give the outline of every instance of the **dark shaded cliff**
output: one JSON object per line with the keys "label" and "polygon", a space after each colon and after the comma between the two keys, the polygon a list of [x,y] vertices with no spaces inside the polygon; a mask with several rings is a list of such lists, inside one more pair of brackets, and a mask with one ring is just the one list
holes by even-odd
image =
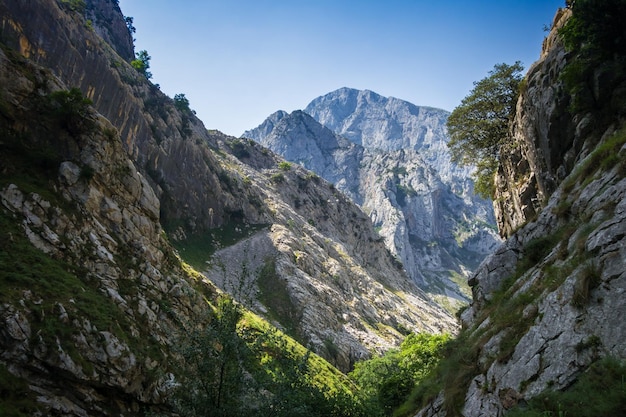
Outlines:
{"label": "dark shaded cliff", "polygon": [[[221,225],[229,221],[234,213],[242,213],[252,223],[267,221],[263,209],[244,204],[247,200],[245,192],[227,189],[218,177],[227,175],[205,145],[217,148],[217,142],[189,109],[177,109],[173,101],[128,64],[134,56],[131,36],[117,3],[112,0],[87,0],[85,9],[75,9],[54,0],[29,1],[11,0],[0,4],[1,38],[4,43],[38,64],[48,68],[68,86],[77,87],[93,102],[94,107],[118,129],[126,150],[142,173],[151,181],[160,199],[163,221],[166,226],[173,228],[181,226],[188,232],[197,232]],[[209,218],[206,214],[209,209],[213,215]]]}
{"label": "dark shaded cliff", "polygon": [[[432,381],[439,393],[422,394],[422,409],[416,416],[466,416],[603,415],[621,415],[626,405],[622,381],[626,354],[623,341],[626,334],[624,293],[626,281],[626,135],[624,98],[626,75],[623,70],[624,55],[616,52],[594,60],[575,50],[565,48],[560,30],[572,17],[572,10],[559,10],[539,60],[527,72],[511,131],[512,144],[501,153],[496,205],[500,232],[508,237],[504,244],[485,260],[470,280],[473,296],[472,304],[461,315],[463,330]],[[606,5],[624,5],[618,1],[604,3],[599,10],[593,2],[582,2],[606,16]],[[589,397],[575,399],[584,380]],[[576,72],[576,85],[569,78],[573,67]],[[594,411],[597,403],[609,411]],[[611,31],[622,26],[612,26],[599,25]]]}

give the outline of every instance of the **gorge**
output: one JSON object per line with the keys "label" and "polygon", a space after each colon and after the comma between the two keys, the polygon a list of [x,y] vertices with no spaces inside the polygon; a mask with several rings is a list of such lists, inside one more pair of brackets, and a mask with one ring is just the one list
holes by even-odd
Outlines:
{"label": "gorge", "polygon": [[[605,404],[615,394],[608,416],[624,411],[626,248],[626,134],[624,130],[626,87],[622,0],[611,0],[594,31],[611,31],[610,42],[590,51],[564,42],[560,28],[591,15],[586,0],[557,12],[539,60],[528,69],[510,129],[510,146],[501,150],[494,197],[495,218],[489,212],[489,203],[475,198],[465,169],[448,165],[443,129],[444,111],[418,106],[363,90],[341,89],[314,100],[302,111],[278,112],[239,139],[206,128],[183,100],[166,96],[136,66],[132,35],[116,0],[8,0],[0,3],[0,407],[1,415],[109,416],[136,415],[326,415],[489,416],[554,414],[571,404],[554,395],[571,392],[587,375],[596,375],[607,384],[596,400]],[[384,380],[391,408],[380,408],[380,394],[368,392],[350,372],[369,359],[396,352],[404,341],[441,346],[421,377],[402,387],[393,368]],[[467,276],[472,299],[450,278]],[[385,114],[382,124],[364,116]],[[500,244],[493,228],[494,221],[505,240]]]}

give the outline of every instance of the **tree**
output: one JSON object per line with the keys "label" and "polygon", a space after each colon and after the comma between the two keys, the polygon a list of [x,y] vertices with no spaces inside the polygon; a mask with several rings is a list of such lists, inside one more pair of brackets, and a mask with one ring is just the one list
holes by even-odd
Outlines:
{"label": "tree", "polygon": [[135,33],[136,33],[136,29],[133,24],[134,20],[134,18],[130,16],[125,16],[124,19],[129,32],[131,35]]}
{"label": "tree", "polygon": [[94,127],[95,123],[91,115],[90,105],[93,103],[89,98],[84,97],[80,89],[75,87],[67,91],[63,90],[55,91],[48,96],[49,103],[51,111],[59,123],[62,128],[73,134],[85,133]]}
{"label": "tree", "polygon": [[184,112],[189,112],[191,111],[189,107],[189,101],[183,93],[179,93],[181,94],[176,94],[174,97],[174,104],[177,109]]}
{"label": "tree", "polygon": [[147,70],[151,67],[150,66],[149,62],[151,58],[148,54],[146,50],[141,50],[136,55],[136,59],[131,62],[131,66],[133,66],[136,70],[142,74],[148,79],[152,78],[152,73]]}
{"label": "tree", "polygon": [[392,349],[382,356],[373,358],[356,364],[354,369],[349,375],[359,386],[364,397],[363,402],[369,405],[372,415],[381,414],[389,414],[407,399],[411,391],[415,385],[426,378],[435,367],[442,356],[442,352],[445,345],[451,338],[447,335],[411,334],[405,338],[399,349]]}
{"label": "tree", "polygon": [[242,315],[241,308],[229,298],[224,297],[219,300],[216,311],[205,328],[192,332],[180,347],[180,353],[185,362],[184,370],[180,377],[180,385],[174,396],[174,404],[177,412],[184,416],[204,416],[233,417],[246,414],[246,404],[241,401],[245,387],[244,373],[241,364],[244,357],[248,354],[246,345],[237,332],[237,325]]}
{"label": "tree", "polygon": [[447,125],[450,140],[448,144],[453,162],[468,166],[476,166],[473,176],[475,181],[475,191],[484,198],[493,198],[494,192],[494,176],[498,166],[498,155],[503,144],[507,141],[509,126],[513,118],[520,85],[523,78],[521,74],[524,66],[518,61],[511,65],[503,64],[496,64],[488,77],[474,83],[474,88],[453,111],[448,118]]}

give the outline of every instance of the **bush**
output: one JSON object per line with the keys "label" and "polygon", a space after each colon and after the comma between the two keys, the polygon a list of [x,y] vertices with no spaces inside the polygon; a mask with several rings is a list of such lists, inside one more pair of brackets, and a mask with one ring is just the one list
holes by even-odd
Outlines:
{"label": "bush", "polygon": [[149,62],[151,58],[148,54],[146,50],[141,50],[136,55],[136,59],[131,61],[131,66],[136,69],[139,73],[143,74],[147,79],[151,79],[153,74],[147,70],[151,67],[150,66]]}
{"label": "bush", "polygon": [[279,169],[280,169],[283,171],[288,171],[291,169],[292,165],[292,164],[286,161],[283,161],[278,164]]}
{"label": "bush", "polygon": [[51,108],[51,112],[62,128],[73,134],[85,133],[90,130],[95,126],[95,122],[91,116],[90,106],[93,102],[89,99],[84,97],[80,89],[74,87],[69,90],[62,90],[54,92],[48,95],[48,101]]}
{"label": "bush", "polygon": [[441,357],[444,346],[450,339],[448,335],[409,334],[398,349],[389,350],[384,356],[357,363],[354,369],[349,375],[360,387],[365,398],[364,401],[370,405],[372,413],[382,412],[389,414],[396,408],[406,401],[414,387],[426,378],[433,370]]}

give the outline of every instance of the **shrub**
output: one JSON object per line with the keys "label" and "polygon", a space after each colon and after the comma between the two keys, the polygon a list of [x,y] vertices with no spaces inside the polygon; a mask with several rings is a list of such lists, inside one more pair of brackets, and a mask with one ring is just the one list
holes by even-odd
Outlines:
{"label": "shrub", "polygon": [[292,164],[286,161],[283,161],[278,164],[279,169],[280,169],[283,171],[288,171],[291,169],[292,165]]}
{"label": "shrub", "polygon": [[281,183],[285,181],[285,178],[283,174],[281,173],[274,173],[270,178],[270,179],[273,183],[277,184]]}
{"label": "shrub", "polygon": [[136,59],[131,61],[131,66],[136,69],[139,73],[143,74],[147,79],[151,79],[153,74],[147,70],[151,67],[150,66],[149,62],[151,58],[148,54],[146,50],[143,50],[136,53]]}
{"label": "shrub", "polygon": [[84,97],[80,89],[75,87],[69,90],[62,90],[54,92],[48,95],[48,101],[52,114],[56,119],[62,128],[64,128],[72,134],[84,133],[90,130],[95,126],[95,122],[90,113],[90,106],[93,102],[89,99]]}

